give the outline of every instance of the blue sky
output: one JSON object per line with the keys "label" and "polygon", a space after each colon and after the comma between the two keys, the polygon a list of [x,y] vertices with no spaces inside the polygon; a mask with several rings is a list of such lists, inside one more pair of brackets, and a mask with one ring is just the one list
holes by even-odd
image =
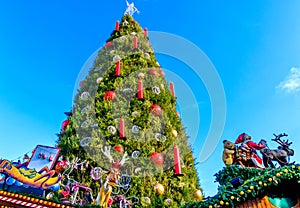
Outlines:
{"label": "blue sky", "polygon": [[[213,174],[224,166],[221,160],[223,139],[234,140],[242,131],[252,135],[254,141],[266,138],[272,148],[278,146],[270,141],[273,133],[288,133],[296,153],[292,159],[300,162],[300,157],[297,151],[299,146],[300,90],[300,15],[298,11],[300,4],[299,0],[281,1],[242,1],[238,0],[226,1],[217,0],[205,1],[201,0],[181,1],[136,0],[135,4],[141,12],[139,15],[135,14],[134,18],[144,27],[150,30],[166,32],[181,36],[197,45],[209,58],[214,65],[222,81],[226,97],[226,121],[223,134],[216,149],[207,160],[197,166],[201,183],[206,195],[213,195],[216,191]],[[0,137],[1,145],[0,158],[15,159],[32,150],[37,144],[54,145],[56,138],[55,133],[59,132],[61,123],[65,118],[63,112],[71,109],[73,90],[78,74],[83,64],[93,52],[102,46],[114,28],[116,20],[120,19],[125,9],[125,1],[121,0],[57,1],[45,2],[34,0],[25,1],[17,0],[12,3],[5,1],[0,2],[0,118]],[[185,72],[186,66],[178,61],[158,54],[158,58],[162,66],[172,70],[188,83],[197,99],[198,106],[194,110],[200,110],[200,126],[193,127],[193,117],[189,114],[183,114],[182,118],[189,134],[193,135],[195,131],[199,132],[193,147],[197,158],[209,128],[211,116],[211,106],[208,93],[201,81],[193,82],[193,75]],[[178,100],[181,108],[186,105],[185,100]],[[184,94],[180,89],[176,89],[177,95]]]}

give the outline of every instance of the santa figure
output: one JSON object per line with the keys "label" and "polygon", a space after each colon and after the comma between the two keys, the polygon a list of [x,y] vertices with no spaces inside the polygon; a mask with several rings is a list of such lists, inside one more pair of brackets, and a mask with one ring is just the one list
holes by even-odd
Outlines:
{"label": "santa figure", "polygon": [[243,133],[239,135],[235,142],[235,144],[241,144],[240,148],[244,151],[250,151],[251,153],[251,158],[253,162],[256,166],[260,168],[264,168],[263,162],[261,158],[257,155],[256,150],[260,150],[266,147],[265,146],[264,140],[262,140],[258,143],[251,141],[251,136],[246,134],[247,133]]}

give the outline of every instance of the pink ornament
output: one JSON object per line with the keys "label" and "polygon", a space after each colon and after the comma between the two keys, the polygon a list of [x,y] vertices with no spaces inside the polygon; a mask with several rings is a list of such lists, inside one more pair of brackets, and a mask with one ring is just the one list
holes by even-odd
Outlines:
{"label": "pink ornament", "polygon": [[113,199],[114,198],[110,197],[107,204],[110,206],[113,204]]}
{"label": "pink ornament", "polygon": [[53,161],[53,156],[51,154],[49,157],[49,161]]}
{"label": "pink ornament", "polygon": [[158,77],[158,71],[157,73],[156,69],[152,68],[147,71],[152,75],[156,77],[157,75]]}
{"label": "pink ornament", "polygon": [[62,128],[63,131],[65,131],[70,122],[70,120],[65,120],[62,124],[61,128]]}
{"label": "pink ornament", "polygon": [[164,158],[162,154],[157,152],[154,152],[150,154],[149,157],[149,158],[151,162],[152,163],[157,166],[163,166],[164,162]]}
{"label": "pink ornament", "polygon": [[160,106],[156,104],[154,104],[150,107],[150,111],[156,116],[159,116],[162,112],[162,110]]}
{"label": "pink ornament", "polygon": [[180,120],[180,116],[179,112],[176,112],[177,115]]}
{"label": "pink ornament", "polygon": [[114,91],[107,91],[104,96],[104,100],[113,100],[115,97],[116,96]]}
{"label": "pink ornament", "polygon": [[126,198],[122,195],[121,195],[118,197],[119,201],[124,201],[125,199]]}

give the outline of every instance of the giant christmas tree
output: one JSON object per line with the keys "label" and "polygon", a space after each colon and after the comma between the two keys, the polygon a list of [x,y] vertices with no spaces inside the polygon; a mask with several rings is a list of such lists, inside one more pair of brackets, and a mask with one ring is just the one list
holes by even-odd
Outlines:
{"label": "giant christmas tree", "polygon": [[64,158],[71,163],[71,168],[63,172],[63,164],[60,171],[65,176],[62,182],[61,193],[65,193],[67,185],[72,181],[76,181],[83,185],[91,188],[95,199],[94,203],[105,207],[109,206],[118,207],[130,203],[137,207],[178,207],[189,201],[195,201],[201,197],[192,153],[188,145],[188,140],[179,116],[176,110],[176,100],[172,82],[170,88],[164,77],[164,73],[156,59],[148,39],[147,29],[143,30],[130,13],[125,13],[120,22],[116,22],[116,27],[103,48],[99,51],[93,66],[86,77],[80,83],[80,87],[75,98],[72,112],[66,113],[68,117],[63,123],[57,144]]}

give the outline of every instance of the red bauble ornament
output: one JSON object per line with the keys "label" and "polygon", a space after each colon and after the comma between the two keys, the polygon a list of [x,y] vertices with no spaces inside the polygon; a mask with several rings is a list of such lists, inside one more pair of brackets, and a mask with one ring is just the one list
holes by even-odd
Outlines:
{"label": "red bauble ornament", "polygon": [[110,42],[106,42],[105,48],[107,48],[111,46],[112,44],[112,42],[108,41]]}
{"label": "red bauble ornament", "polygon": [[154,152],[150,154],[149,157],[150,161],[155,165],[159,166],[163,166],[164,162],[164,158],[162,154],[157,152]]}
{"label": "red bauble ornament", "polygon": [[150,107],[150,111],[156,116],[159,116],[162,112],[162,110],[160,106],[156,104],[154,104]]}
{"label": "red bauble ornament", "polygon": [[69,166],[69,162],[66,160],[62,160],[64,161],[60,161],[56,164],[55,169],[56,173],[58,174],[62,172],[68,168]]}
{"label": "red bauble ornament", "polygon": [[114,203],[112,202],[114,202],[112,197],[110,197],[107,204],[110,206]]}
{"label": "red bauble ornament", "polygon": [[156,69],[152,68],[153,69],[149,69],[148,72],[152,75],[156,77],[157,75],[158,77],[158,73]]}
{"label": "red bauble ornament", "polygon": [[116,145],[114,148],[118,153],[123,154],[124,153],[124,149],[122,145]]}
{"label": "red bauble ornament", "polygon": [[115,92],[113,91],[107,91],[104,96],[104,100],[113,100],[115,97]]}
{"label": "red bauble ornament", "polygon": [[82,80],[80,83],[80,87],[82,88],[86,80]]}
{"label": "red bauble ornament", "polygon": [[61,128],[64,132],[65,131],[70,122],[70,120],[65,120],[62,124]]}

